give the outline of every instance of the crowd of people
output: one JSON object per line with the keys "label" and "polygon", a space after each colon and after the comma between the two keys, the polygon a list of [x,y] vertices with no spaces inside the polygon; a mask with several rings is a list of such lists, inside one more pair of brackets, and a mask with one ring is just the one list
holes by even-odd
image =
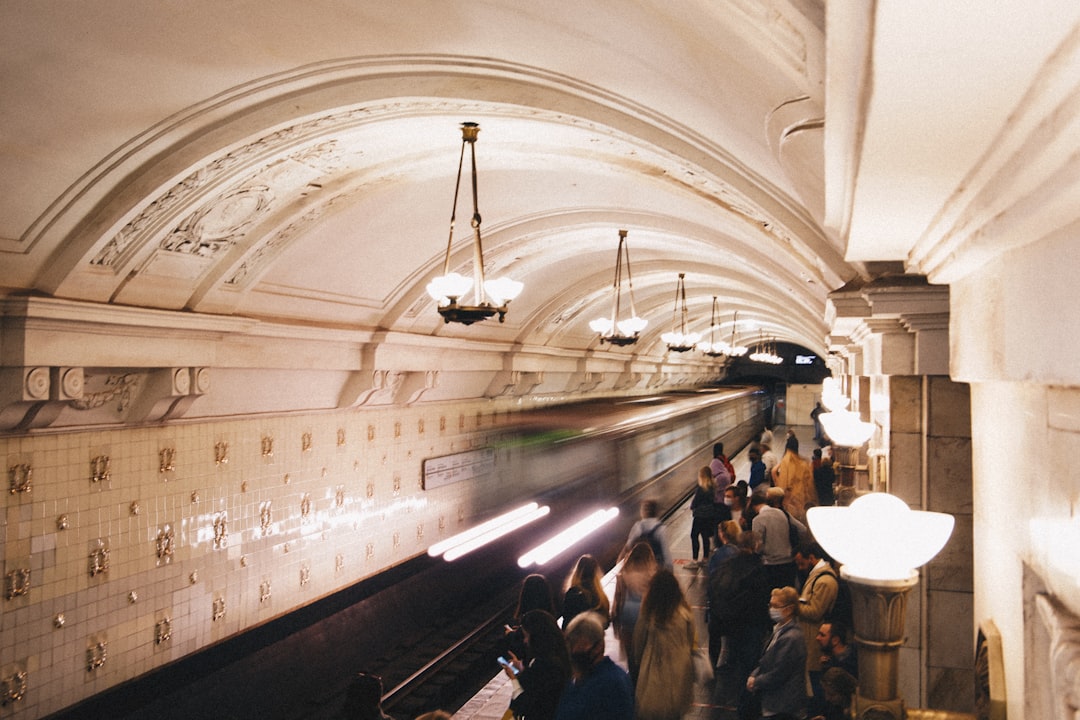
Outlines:
{"label": "crowd of people", "polygon": [[[699,469],[691,505],[691,561],[681,567],[705,575],[707,639],[696,637],[694,614],[675,572],[673,553],[655,501],[643,500],[620,559],[611,600],[604,591],[602,566],[590,555],[580,556],[557,595],[546,577],[535,573],[523,579],[514,620],[507,628],[503,665],[513,689],[504,720],[680,720],[690,709],[697,685],[724,684],[735,691],[730,707],[740,720],[846,720],[857,685],[858,667],[853,641],[850,597],[835,565],[814,540],[805,522],[808,507],[835,502],[835,476],[827,450],[815,449],[812,462],[800,456],[798,438],[789,430],[780,459],[772,451],[773,436],[768,430],[748,449],[749,474],[740,481],[720,442],[715,444],[711,463]],[[604,642],[610,625],[626,669],[614,661]],[[386,718],[380,713],[350,717]]]}

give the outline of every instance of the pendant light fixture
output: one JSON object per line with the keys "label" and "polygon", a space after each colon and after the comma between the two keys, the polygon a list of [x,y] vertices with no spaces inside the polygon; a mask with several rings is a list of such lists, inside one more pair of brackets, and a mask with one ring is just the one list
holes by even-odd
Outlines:
{"label": "pendant light fixture", "polygon": [[736,345],[737,311],[733,315],[732,331],[730,344],[728,344],[725,351],[728,356],[733,357],[741,357],[746,355],[748,351],[748,347],[739,345]]}
{"label": "pendant light fixture", "polygon": [[688,311],[686,303],[684,273],[678,274],[672,330],[661,335],[662,341],[666,343],[670,351],[682,353],[691,350],[700,339],[702,334],[687,332],[687,321]]}
{"label": "pendant light fixture", "polygon": [[[627,230],[619,230],[619,239],[615,272],[612,294],[612,309],[610,318],[604,317],[590,321],[590,328],[599,334],[601,343],[606,342],[619,346],[624,346],[636,343],[640,332],[647,326],[647,321],[637,316],[634,302],[628,248],[626,244]],[[625,270],[629,301],[630,316],[620,320],[622,292],[623,260],[625,255]]]}
{"label": "pendant light fixture", "polygon": [[[468,325],[498,314],[500,323],[504,321],[508,303],[519,295],[524,284],[505,277],[494,280],[485,280],[481,234],[481,217],[478,210],[477,177],[475,145],[480,127],[476,122],[465,122],[461,124],[462,141],[443,274],[433,279],[426,288],[429,295],[438,302],[438,311],[446,323],[456,322]],[[473,212],[470,224],[473,232],[473,279],[450,271],[451,253],[466,144],[470,147]],[[471,288],[474,292],[474,305],[460,304],[461,299]]]}
{"label": "pendant light fixture", "polygon": [[718,314],[718,297],[713,295],[712,302],[711,317],[709,331],[709,339],[698,342],[697,347],[704,355],[711,357],[718,357],[726,355],[725,351],[726,345],[723,341],[717,342],[715,339],[715,333],[719,328],[717,320]]}

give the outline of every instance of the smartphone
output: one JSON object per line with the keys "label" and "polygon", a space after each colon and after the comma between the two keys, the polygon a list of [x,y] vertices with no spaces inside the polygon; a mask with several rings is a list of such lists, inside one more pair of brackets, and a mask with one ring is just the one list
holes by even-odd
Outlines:
{"label": "smartphone", "polygon": [[502,656],[497,657],[497,662],[504,667],[509,668],[514,675],[518,674],[518,671],[515,666],[512,665],[509,660]]}

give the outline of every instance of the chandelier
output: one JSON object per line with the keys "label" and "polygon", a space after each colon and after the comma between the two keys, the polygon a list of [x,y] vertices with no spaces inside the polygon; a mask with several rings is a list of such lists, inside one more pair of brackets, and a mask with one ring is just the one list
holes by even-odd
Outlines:
{"label": "chandelier", "polygon": [[662,334],[660,339],[667,344],[669,350],[681,353],[691,350],[701,338],[701,333],[687,332],[687,319],[688,313],[685,294],[684,273],[679,273],[678,277],[672,327],[672,331]]}
{"label": "chandelier", "polygon": [[715,342],[715,333],[719,328],[717,321],[718,309],[718,301],[717,296],[712,296],[712,302],[711,317],[709,331],[709,339],[700,341],[697,345],[697,348],[709,357],[718,357],[726,355],[725,350],[726,344],[722,342]]}
{"label": "chandelier", "polygon": [[731,339],[730,343],[715,340],[715,331],[719,330],[720,326],[717,321],[718,313],[718,304],[717,297],[713,296],[712,319],[710,326],[710,340],[697,343],[697,348],[706,355],[712,357],[724,356],[731,357],[741,357],[748,352],[748,348],[744,346],[739,346],[735,344],[737,322],[737,311],[733,317]]}
{"label": "chandelier", "polygon": [[752,361],[775,365],[783,363],[783,358],[776,354],[776,348],[775,339],[766,340],[762,332],[761,338],[757,346],[757,350],[749,356]]}
{"label": "chandelier", "polygon": [[[445,323],[456,322],[468,325],[498,314],[500,323],[504,321],[508,303],[519,295],[524,284],[504,277],[493,280],[485,280],[483,263],[481,233],[481,217],[478,210],[475,146],[480,126],[473,122],[465,122],[461,124],[462,140],[447,247],[442,275],[434,278],[426,287],[427,293],[438,302],[438,311]],[[469,278],[455,272],[450,272],[451,253],[466,144],[470,147],[473,213],[470,223],[473,231],[473,277]],[[471,290],[474,292],[474,305],[461,304],[460,299]]]}
{"label": "chandelier", "polygon": [[[588,324],[593,331],[599,333],[601,343],[606,342],[619,346],[626,346],[637,342],[639,333],[647,326],[648,321],[637,316],[634,304],[628,247],[626,243],[627,230],[619,230],[619,240],[614,280],[612,292],[612,309],[610,318],[602,317],[592,321]],[[630,318],[620,319],[622,292],[623,260],[625,256],[627,286],[629,300]]]}

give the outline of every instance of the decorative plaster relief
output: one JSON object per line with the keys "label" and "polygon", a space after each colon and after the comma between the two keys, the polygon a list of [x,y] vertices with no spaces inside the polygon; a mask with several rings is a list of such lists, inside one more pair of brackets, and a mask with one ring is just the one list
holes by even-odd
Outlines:
{"label": "decorative plaster relief", "polygon": [[88,672],[92,672],[98,669],[104,665],[107,659],[107,639],[101,635],[90,637],[86,653],[86,668]]}
{"label": "decorative plaster relief", "polygon": [[155,645],[160,645],[166,643],[171,639],[172,629],[172,620],[169,615],[165,615],[158,620],[155,624],[155,630],[154,639]]}
{"label": "decorative plaster relief", "polygon": [[1080,718],[1080,617],[1073,614],[1051,595],[1039,594],[1034,598],[1041,617],[1049,633],[1049,650],[1051,676],[1050,680],[1056,705],[1055,718]]}
{"label": "decorative plaster relief", "polygon": [[214,598],[212,605],[212,621],[215,622],[221,619],[225,616],[226,608],[225,597],[219,595]]}
{"label": "decorative plaster relief", "polygon": [[214,550],[224,549],[228,544],[228,520],[226,512],[222,512],[216,516],[213,522],[214,542]]}
{"label": "decorative plaster relief", "polygon": [[228,464],[229,460],[229,443],[224,441],[218,441],[214,447],[214,457],[215,465],[219,466]]}

